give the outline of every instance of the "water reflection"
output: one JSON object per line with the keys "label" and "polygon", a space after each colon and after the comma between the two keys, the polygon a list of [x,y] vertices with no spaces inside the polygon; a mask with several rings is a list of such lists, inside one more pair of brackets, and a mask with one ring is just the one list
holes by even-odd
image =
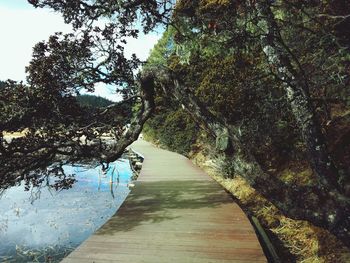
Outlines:
{"label": "water reflection", "polygon": [[7,189],[0,197],[0,262],[57,262],[76,247],[96,230],[114,214],[126,197],[129,192],[127,185],[130,181],[131,173],[128,160],[120,160],[110,165],[106,173],[102,172],[100,167],[72,166],[63,166],[66,174],[74,174],[77,181],[70,190],[56,191],[46,187],[24,191],[24,185]]}

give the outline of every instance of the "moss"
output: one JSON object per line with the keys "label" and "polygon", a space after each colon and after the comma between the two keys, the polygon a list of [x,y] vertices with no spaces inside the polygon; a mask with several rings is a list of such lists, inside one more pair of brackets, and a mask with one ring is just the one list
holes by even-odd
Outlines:
{"label": "moss", "polygon": [[[288,167],[283,170],[282,171],[279,175],[280,179],[285,182],[300,185],[309,185],[315,182],[315,177],[311,169],[308,165],[300,163],[299,162],[299,167],[295,168],[296,167],[290,166]],[[294,163],[294,166],[298,164]]]}
{"label": "moss", "polygon": [[207,10],[209,10],[214,8],[218,9],[219,8],[226,8],[230,5],[231,1],[227,0],[201,0],[199,6],[199,7],[202,11]]}

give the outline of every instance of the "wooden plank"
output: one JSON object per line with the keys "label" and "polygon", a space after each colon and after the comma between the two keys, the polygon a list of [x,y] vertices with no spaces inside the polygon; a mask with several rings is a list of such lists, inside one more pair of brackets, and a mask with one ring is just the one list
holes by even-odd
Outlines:
{"label": "wooden plank", "polygon": [[201,247],[207,250],[213,249],[214,250],[219,251],[223,249],[232,248],[260,249],[260,245],[250,240],[236,240],[220,241],[219,244],[212,242],[208,248],[208,241],[204,239],[169,239],[165,244],[163,239],[155,237],[151,240],[147,240],[147,238],[137,237],[134,240],[131,236],[127,241],[123,240],[116,240],[102,239],[98,240],[94,239],[92,240],[90,239],[86,241],[92,247],[109,247],[116,248],[125,247],[129,247],[133,246],[138,249],[146,249],[154,247],[158,247],[162,248],[167,249],[171,248],[175,250],[190,249],[195,249]]}
{"label": "wooden plank", "polygon": [[[178,242],[185,241],[190,241],[195,242],[201,240],[205,242],[205,244],[213,244],[217,242],[220,244],[227,242],[235,242],[248,241],[253,243],[256,241],[256,237],[250,234],[235,234],[229,233],[211,234],[205,233],[183,232],[178,231],[168,232],[165,231],[159,232],[156,231],[151,233],[147,232],[138,231],[136,236],[135,232],[131,233],[119,233],[112,235],[95,235],[89,238],[86,242],[90,240],[96,240],[101,241],[95,238],[99,236],[106,241],[112,242],[116,240],[126,240],[130,242],[136,240],[142,240],[145,242],[151,242],[154,240],[160,241],[164,243],[164,239],[167,242],[172,239],[180,240]],[[151,235],[152,239],[149,239]]]}
{"label": "wooden plank", "polygon": [[115,215],[93,235],[68,256],[62,262],[99,262],[103,263],[114,262],[147,262],[151,263],[164,262],[246,262],[267,262],[253,228],[244,213],[225,191],[199,168],[194,166],[187,158],[178,154],[159,149],[144,141],[138,141],[131,146],[145,157],[141,173],[131,193]]}
{"label": "wooden plank", "polygon": [[[89,254],[88,256],[79,254],[75,257],[69,257],[64,260],[65,263],[108,263],[117,262],[148,263],[146,262],[159,263],[169,262],[178,263],[211,263],[215,262],[226,263],[263,263],[267,261],[264,259],[259,259],[247,260],[239,259],[217,260],[213,261],[212,259],[206,259],[193,257],[189,258],[185,258],[170,256],[166,256],[164,257],[155,255],[150,257],[145,258],[143,255],[127,255],[121,254],[116,257],[115,255],[97,255]],[[113,258],[111,259],[101,259],[104,258]]]}
{"label": "wooden plank", "polygon": [[[215,252],[211,250],[212,251],[205,250],[205,246],[196,250],[184,249],[180,250],[168,249],[151,248],[145,249],[139,249],[132,247],[126,248],[122,248],[96,247],[83,247],[76,250],[76,253],[82,255],[87,255],[91,254],[96,258],[102,258],[100,259],[110,260],[119,256],[124,255],[128,255],[133,256],[138,255],[143,257],[143,260],[148,259],[150,260],[147,262],[152,262],[151,260],[154,256],[161,257],[166,259],[171,257],[174,258],[188,259],[193,258],[210,259],[213,263],[216,260],[243,260],[247,261],[258,260],[264,259],[259,252],[259,250],[253,249],[228,249]],[[181,261],[177,261],[180,263]]]}

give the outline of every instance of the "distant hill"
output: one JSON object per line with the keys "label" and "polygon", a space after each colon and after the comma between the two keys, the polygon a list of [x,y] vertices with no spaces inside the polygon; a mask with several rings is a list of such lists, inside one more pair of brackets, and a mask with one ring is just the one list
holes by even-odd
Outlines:
{"label": "distant hill", "polygon": [[93,108],[100,108],[108,106],[114,103],[111,101],[102,97],[93,95],[78,95],[77,98],[78,103],[82,106]]}

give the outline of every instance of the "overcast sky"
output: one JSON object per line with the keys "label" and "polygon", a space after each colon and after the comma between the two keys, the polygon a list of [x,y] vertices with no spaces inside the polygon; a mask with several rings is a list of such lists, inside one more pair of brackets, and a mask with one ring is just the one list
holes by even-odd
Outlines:
{"label": "overcast sky", "polygon": [[[21,80],[25,81],[25,66],[27,66],[30,60],[32,52],[32,48],[37,42],[48,39],[50,35],[57,31],[70,32],[70,26],[65,24],[61,16],[47,9],[35,9],[25,0],[0,0],[0,80],[12,79],[19,81]],[[129,41],[126,52],[129,53],[136,53],[142,60],[147,58],[150,50],[161,36],[155,33],[146,36],[142,36],[138,39]],[[117,99],[116,95],[111,95],[111,91],[100,85],[96,90],[96,94],[113,100]]]}

